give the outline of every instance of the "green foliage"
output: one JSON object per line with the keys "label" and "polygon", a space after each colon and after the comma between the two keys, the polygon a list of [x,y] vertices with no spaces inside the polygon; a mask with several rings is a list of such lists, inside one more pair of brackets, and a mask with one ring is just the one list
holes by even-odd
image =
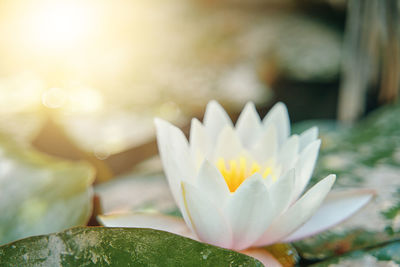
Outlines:
{"label": "green foliage", "polygon": [[[354,251],[345,255],[338,257],[332,258],[328,260],[311,265],[314,267],[325,267],[332,266],[332,264],[338,264],[335,266],[398,266],[395,264],[400,264],[400,243],[399,241],[387,244],[370,249]],[[387,265],[381,265],[378,263],[387,263]]]}
{"label": "green foliage", "polygon": [[[337,173],[335,188],[368,188],[376,190],[377,195],[373,202],[349,220],[349,227],[345,224],[310,238],[294,243],[303,259],[319,260],[330,257],[334,257],[350,251],[359,250],[356,254],[349,254],[349,258],[359,257],[363,260],[364,254],[363,250],[400,239],[400,229],[397,221],[400,214],[400,184],[396,179],[400,174],[400,116],[400,104],[385,107],[371,114],[364,120],[352,128],[340,128],[335,132],[323,127],[321,133],[322,147],[316,170],[311,185],[330,173]],[[400,255],[400,246],[390,247]]]}
{"label": "green foliage", "polygon": [[149,229],[125,228],[81,227],[77,227],[55,234],[27,238],[0,247],[0,261],[4,267],[11,266],[117,266],[215,266],[221,267],[226,266],[263,266],[260,262],[243,254],[202,243],[166,232]]}
{"label": "green foliage", "polygon": [[396,216],[400,215],[400,202],[395,205],[390,207],[389,209],[382,211],[382,215],[386,217],[388,220],[392,220],[395,219]]}

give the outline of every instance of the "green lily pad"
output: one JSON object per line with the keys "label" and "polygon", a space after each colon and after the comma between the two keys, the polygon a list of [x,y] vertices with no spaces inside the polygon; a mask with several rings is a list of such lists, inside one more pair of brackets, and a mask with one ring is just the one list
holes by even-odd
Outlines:
{"label": "green lily pad", "polygon": [[398,266],[400,263],[400,242],[395,242],[372,249],[356,251],[350,253],[339,257],[337,257],[321,262],[311,265],[314,267],[324,267],[331,266],[329,267],[344,266],[352,266],[356,267],[369,266]]}
{"label": "green lily pad", "polygon": [[91,166],[82,162],[70,162],[50,157],[31,148],[17,144],[9,137],[0,134],[0,245],[29,236],[50,233],[86,223],[91,213],[92,205],[92,184],[94,176],[94,172]]}
{"label": "green lily pad", "polygon": [[365,188],[374,189],[377,194],[374,200],[361,211],[342,224],[316,236],[294,243],[303,258],[315,260],[340,255],[349,251],[369,248],[400,238],[400,186],[398,178],[400,177],[400,119],[400,104],[385,107],[371,114],[353,128],[343,128],[337,131],[322,135],[322,148],[312,184],[321,178],[331,173],[337,173],[337,180],[334,188]]}
{"label": "green lily pad", "polygon": [[80,227],[76,227],[60,233],[32,237],[17,241],[0,247],[0,262],[5,266],[221,266],[264,266],[255,259],[240,253],[206,244],[166,232],[149,229],[125,228]]}

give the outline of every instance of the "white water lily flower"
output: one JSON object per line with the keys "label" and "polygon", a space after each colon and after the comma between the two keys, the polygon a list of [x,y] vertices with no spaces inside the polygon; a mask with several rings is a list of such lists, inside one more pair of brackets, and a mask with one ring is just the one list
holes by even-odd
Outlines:
{"label": "white water lily flower", "polygon": [[234,127],[223,108],[216,101],[211,101],[207,107],[203,124],[196,119],[192,120],[189,143],[181,130],[165,121],[156,118],[158,146],[168,182],[174,198],[190,231],[180,219],[157,215],[133,214],[125,216],[104,216],[100,218],[105,226],[147,227],[164,230],[198,239],[204,242],[239,251],[252,247],[264,246],[279,242],[290,242],[322,231],[344,220],[367,203],[372,197],[371,191],[344,192],[332,195],[323,202],[335,180],[335,175],[330,175],[323,179],[303,194],[312,174],[317,158],[320,145],[317,128],[312,128],[299,135],[290,135],[290,125],[286,107],[283,103],[276,104],[262,121],[252,103],[247,103]]}

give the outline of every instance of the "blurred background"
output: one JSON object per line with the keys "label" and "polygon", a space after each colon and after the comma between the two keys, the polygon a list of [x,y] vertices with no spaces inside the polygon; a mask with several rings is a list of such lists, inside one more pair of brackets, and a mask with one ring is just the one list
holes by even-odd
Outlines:
{"label": "blurred background", "polygon": [[147,158],[155,153],[154,147],[149,145],[148,152],[126,154],[133,161],[126,164],[117,161],[112,157],[154,140],[153,116],[162,117],[184,127],[192,116],[200,117],[209,99],[217,99],[235,117],[246,101],[255,101],[262,116],[275,101],[284,101],[287,105],[293,122],[308,119],[339,119],[344,122],[351,123],[381,105],[396,100],[399,86],[399,21],[397,1],[287,1],[272,1],[196,0],[192,1],[170,0],[166,1],[102,0],[0,0],[0,129],[21,141],[30,142],[47,153],[73,158],[83,157],[72,150],[71,145],[106,164],[112,173],[120,172],[119,168],[129,168],[143,158]]}
{"label": "blurred background", "polygon": [[[111,211],[126,200],[115,199],[121,191],[106,191],[105,183],[115,177],[162,172],[157,155],[153,117],[161,117],[187,130],[191,117],[202,117],[206,103],[212,99],[218,100],[235,120],[247,101],[254,101],[262,117],[277,100],[287,104],[292,123],[308,120],[319,121],[331,131],[352,126],[382,106],[396,107],[400,83],[400,32],[399,1],[351,0],[322,1],[304,0],[190,0],[0,0],[0,128],[3,166],[0,162],[0,185],[17,184],[18,174],[11,181],[5,173],[10,173],[10,165],[3,163],[12,158],[14,165],[23,164],[42,175],[49,166],[48,161],[26,160],[27,155],[19,151],[34,148],[35,158],[53,156],[63,159],[89,162],[95,179],[85,179],[86,187],[94,182],[98,194],[104,194],[106,211]],[[135,184],[138,192],[146,187],[150,194],[162,195],[157,183],[150,179],[151,186]],[[393,154],[398,165],[400,151],[396,127],[390,134],[395,144]],[[34,209],[45,211],[40,201],[34,204]],[[21,213],[31,217],[30,208],[24,207]],[[12,152],[4,156],[9,143],[13,143]],[[331,160],[332,166],[342,166],[340,160]],[[32,203],[32,196],[23,199]],[[8,217],[15,219],[20,213]],[[52,191],[52,186],[42,192]]]}

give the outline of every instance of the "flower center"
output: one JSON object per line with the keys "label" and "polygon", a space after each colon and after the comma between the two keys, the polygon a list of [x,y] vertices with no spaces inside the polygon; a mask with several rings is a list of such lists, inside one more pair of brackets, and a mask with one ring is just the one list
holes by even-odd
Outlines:
{"label": "flower center", "polygon": [[239,157],[239,159],[226,161],[222,158],[217,159],[217,167],[223,176],[229,188],[230,192],[235,192],[237,188],[241,185],[241,183],[249,177],[258,172],[261,173],[264,179],[273,172],[270,167],[263,167],[255,161],[248,162],[245,157]]}

